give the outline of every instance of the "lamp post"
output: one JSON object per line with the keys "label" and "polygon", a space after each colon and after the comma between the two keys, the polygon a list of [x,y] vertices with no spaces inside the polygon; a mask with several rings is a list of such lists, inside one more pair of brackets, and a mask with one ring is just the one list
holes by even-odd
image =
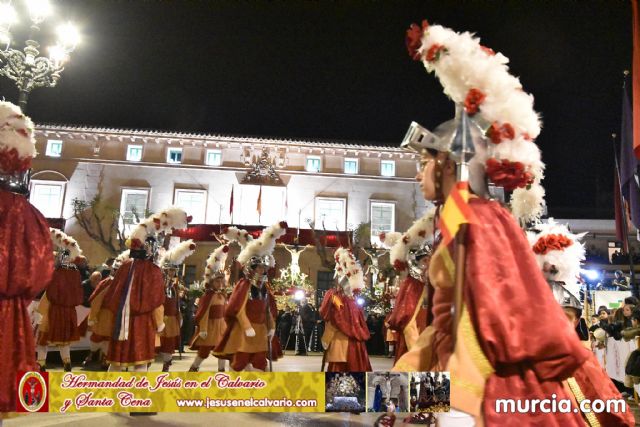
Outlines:
{"label": "lamp post", "polygon": [[56,31],[58,39],[56,44],[48,48],[49,57],[40,56],[40,43],[34,39],[40,31],[40,26],[52,12],[52,8],[48,0],[25,0],[24,4],[30,23],[29,35],[22,50],[10,48],[13,43],[11,27],[19,22],[19,17],[10,0],[0,0],[0,44],[0,74],[14,81],[19,91],[19,97],[18,104],[25,113],[29,94],[33,89],[41,87],[54,87],[58,81],[71,52],[75,49],[79,41],[79,32],[71,23],[61,24]]}

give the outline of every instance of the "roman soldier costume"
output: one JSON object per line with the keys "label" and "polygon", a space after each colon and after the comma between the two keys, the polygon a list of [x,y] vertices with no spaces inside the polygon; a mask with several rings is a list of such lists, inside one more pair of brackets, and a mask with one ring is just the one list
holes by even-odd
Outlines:
{"label": "roman soldier costume", "polygon": [[55,346],[59,348],[65,371],[71,371],[70,344],[80,339],[77,317],[76,306],[81,305],[83,301],[83,292],[80,272],[77,266],[87,262],[76,241],[60,230],[52,228],[49,233],[56,249],[56,261],[53,276],[38,306],[38,313],[42,316],[38,331],[37,352],[38,363],[43,371],[45,369],[48,346]]}
{"label": "roman soldier costume", "polygon": [[250,363],[253,369],[266,371],[268,361],[277,360],[282,354],[278,340],[275,336],[275,320],[277,309],[275,298],[268,285],[267,270],[275,266],[275,260],[272,255],[276,240],[286,232],[286,224],[282,222],[265,229],[258,239],[249,242],[236,259],[243,268],[243,277],[235,286],[225,311],[226,329],[222,339],[213,352],[216,357],[230,360],[230,368],[236,371],[245,370]]}
{"label": "roman soldier costume", "polygon": [[103,303],[104,307],[112,313],[114,322],[107,358],[110,371],[118,371],[131,366],[137,371],[146,371],[149,362],[155,359],[155,346],[157,335],[164,330],[164,305],[165,295],[163,273],[154,262],[157,250],[157,237],[163,237],[173,229],[186,228],[189,219],[184,211],[178,208],[170,208],[146,219],[135,227],[129,239],[130,251],[130,259],[122,264],[106,292]]}
{"label": "roman soldier costume", "polygon": [[28,200],[30,160],[36,155],[32,121],[13,103],[0,101],[0,243],[0,318],[2,322],[0,329],[0,400],[0,413],[16,411],[16,375],[18,371],[32,371],[37,369],[34,338],[27,308],[31,302],[50,282],[53,272],[52,244],[48,225],[44,217]]}
{"label": "roman soldier costume", "polygon": [[[224,313],[227,302],[226,294],[225,265],[229,248],[227,245],[222,245],[213,251],[207,260],[207,264],[205,268],[204,282],[205,288],[204,294],[200,297],[195,317],[196,329],[191,342],[191,349],[198,353],[189,371],[197,372],[201,364],[211,353],[214,348],[220,343],[226,327]],[[218,371],[223,372],[225,368],[225,359],[218,358]]]}
{"label": "roman soldier costume", "polygon": [[364,286],[364,278],[362,268],[350,250],[342,247],[337,249],[334,255],[336,262],[336,276],[341,287],[331,289],[326,292],[320,307],[320,314],[325,323],[325,329],[321,340],[325,351],[324,360],[329,363],[327,370],[331,372],[368,371],[372,370],[365,342],[371,337],[362,311],[355,299]]}
{"label": "roman soldier costume", "polygon": [[[536,412],[503,414],[497,411],[496,401],[500,399],[526,400],[555,398],[581,401],[599,386],[593,378],[573,381],[570,390],[563,383],[588,371],[594,373],[591,367],[592,354],[583,346],[551,293],[525,236],[514,217],[523,223],[537,219],[542,213],[544,190],[540,184],[543,168],[538,148],[532,141],[540,132],[539,118],[533,107],[533,97],[523,91],[519,80],[508,73],[506,58],[483,46],[470,33],[458,34],[449,29],[423,21],[422,27],[412,26],[407,35],[410,54],[438,76],[447,94],[456,102],[456,118],[439,126],[433,133],[413,123],[402,145],[421,155],[423,168],[433,174],[421,177],[435,184],[435,203],[443,203],[438,226],[443,237],[430,260],[428,275],[434,288],[432,324],[425,329],[412,349],[397,362],[394,370],[451,371],[451,412],[440,415],[439,424],[502,426],[542,425],[549,426],[573,426],[596,425],[589,415],[577,411],[548,413]],[[617,420],[604,425],[634,425],[630,412],[604,414]],[[511,193],[508,212],[497,200],[504,192]],[[451,164],[457,172],[454,184],[448,183],[447,194],[443,194],[444,177],[452,179]],[[603,395],[613,398],[620,396],[606,389]]]}
{"label": "roman soldier costume", "polygon": [[390,262],[400,277],[401,282],[398,293],[395,299],[395,305],[387,320],[390,329],[397,331],[397,343],[394,363],[412,347],[430,320],[428,314],[428,304],[433,293],[433,288],[428,281],[425,285],[422,272],[424,260],[431,255],[431,248],[428,242],[433,242],[435,208],[431,208],[422,218],[417,220],[391,248],[390,253]]}
{"label": "roman soldier costume", "polygon": [[182,286],[177,275],[178,266],[182,264],[186,258],[194,253],[196,246],[191,239],[178,244],[176,247],[169,250],[164,253],[159,262],[164,274],[165,282],[164,322],[165,326],[164,330],[160,334],[160,344],[159,353],[163,363],[162,372],[168,372],[172,362],[173,353],[178,349],[180,344],[182,317],[180,311],[179,291]]}

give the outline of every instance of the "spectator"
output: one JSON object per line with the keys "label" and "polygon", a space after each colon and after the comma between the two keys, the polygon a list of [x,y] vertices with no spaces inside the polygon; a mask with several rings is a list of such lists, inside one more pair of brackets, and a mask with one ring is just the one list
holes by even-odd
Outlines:
{"label": "spectator", "polygon": [[94,290],[103,278],[102,279],[102,274],[98,271],[94,271],[87,279],[82,282],[83,294],[83,306],[89,308],[90,308],[90,304],[89,299]]}

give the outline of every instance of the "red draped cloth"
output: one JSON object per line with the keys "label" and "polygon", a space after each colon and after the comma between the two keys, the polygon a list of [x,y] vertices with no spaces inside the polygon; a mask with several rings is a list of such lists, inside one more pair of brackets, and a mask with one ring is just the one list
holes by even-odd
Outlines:
{"label": "red draped cloth", "polygon": [[[484,421],[486,426],[546,426],[551,427],[584,426],[582,415],[574,413],[552,413],[496,414],[496,399],[549,399],[555,393],[557,400],[569,398],[562,382],[573,376],[585,374],[593,384],[593,395],[601,398],[620,397],[611,387],[611,382],[606,376],[594,369],[587,369],[591,355],[581,342],[551,293],[535,259],[525,235],[508,212],[496,202],[482,199],[471,199],[471,206],[478,222],[468,226],[464,299],[481,348],[495,371],[486,381],[483,400]],[[450,313],[438,302],[453,298],[444,291],[434,297],[434,324],[443,338],[450,332]],[[620,423],[606,425],[633,425],[631,414],[618,414]],[[450,349],[450,338],[440,341]],[[438,351],[438,357],[444,357],[447,350]]]}
{"label": "red draped cloth", "polygon": [[[329,322],[349,338],[347,354],[347,362],[333,363],[329,363],[327,370],[330,372],[363,372],[372,370],[365,342],[371,337],[363,314],[353,298],[345,295],[341,290],[339,291],[334,288],[327,291],[324,297],[319,311],[321,316],[325,322]],[[337,307],[334,301],[334,296],[336,297],[340,307]]]}
{"label": "red draped cloth", "polygon": [[119,342],[117,334],[112,336],[107,357],[108,362],[123,366],[130,366],[146,364],[155,358],[155,341],[157,326],[153,318],[153,311],[163,305],[165,297],[163,275],[159,267],[149,260],[134,259],[125,262],[118,270],[111,285],[106,291],[103,307],[111,311],[114,316],[114,328],[117,327],[121,302],[126,296],[125,291],[127,284],[130,270],[134,268],[131,281],[129,334],[128,339]]}
{"label": "red draped cloth", "polygon": [[113,277],[110,276],[100,281],[99,283],[93,291],[89,298],[89,299],[90,304],[95,298],[107,288],[108,288],[113,280]]}
{"label": "red draped cloth", "polygon": [[16,410],[15,391],[15,382],[17,371],[29,371],[38,369],[35,357],[35,346],[30,318],[27,309],[30,303],[47,285],[51,279],[53,271],[53,250],[48,225],[42,214],[23,197],[0,189],[0,317],[1,321],[0,332],[0,412],[8,412]]}
{"label": "red draped cloth", "polygon": [[[421,300],[421,296],[424,290],[426,284],[408,275],[401,284],[396,299],[396,303],[387,320],[390,328],[398,333],[396,335],[395,357],[394,364],[400,357],[407,352],[408,348],[403,331],[409,324]],[[418,331],[422,332],[426,326],[426,309],[421,308],[416,318],[416,322],[418,327]]]}
{"label": "red draped cloth", "polygon": [[46,296],[49,302],[48,316],[48,330],[40,335],[38,341],[38,345],[66,345],[80,339],[80,334],[77,322],[77,313],[75,307],[82,304],[83,300],[83,292],[80,272],[76,269],[72,269],[60,267],[55,269],[52,279],[46,290]]}

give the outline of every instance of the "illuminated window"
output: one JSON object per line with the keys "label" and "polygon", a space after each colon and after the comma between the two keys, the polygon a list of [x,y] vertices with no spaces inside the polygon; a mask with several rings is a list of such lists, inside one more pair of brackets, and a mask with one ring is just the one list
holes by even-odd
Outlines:
{"label": "illuminated window", "polygon": [[168,148],[167,151],[167,163],[170,163],[177,164],[181,163],[182,157],[182,148]]}
{"label": "illuminated window", "polygon": [[320,157],[316,156],[307,156],[306,163],[306,171],[311,172],[320,172],[321,170],[321,161]]}
{"label": "illuminated window", "polygon": [[53,157],[60,157],[61,155],[63,141],[59,140],[48,140],[47,143],[46,152],[46,156]]}
{"label": "illuminated window", "polygon": [[372,201],[370,204],[371,231],[372,243],[380,243],[378,235],[383,232],[391,232],[395,231],[395,203],[387,202],[376,202]]}
{"label": "illuminated window", "polygon": [[127,155],[126,159],[129,161],[141,161],[142,157],[142,153],[143,149],[142,145],[128,145],[127,150]]}
{"label": "illuminated window", "polygon": [[336,198],[316,197],[315,204],[315,227],[318,229],[334,230],[344,231],[346,224],[346,199],[340,198]]}
{"label": "illuminated window", "polygon": [[32,181],[31,185],[30,202],[47,218],[58,218],[62,217],[62,212],[65,184],[64,182],[52,181]]}
{"label": "illuminated window", "polygon": [[395,161],[391,160],[382,160],[381,163],[381,174],[382,176],[391,177],[395,176]]}
{"label": "illuminated window", "polygon": [[191,223],[196,224],[202,224],[206,223],[206,206],[207,192],[203,190],[194,190],[176,189],[175,191],[174,204],[179,207],[185,210],[185,212],[193,218]]}
{"label": "illuminated window", "polygon": [[127,232],[130,232],[134,225],[146,217],[149,195],[149,189],[130,189],[126,188],[122,190],[120,209],[121,224]]}
{"label": "illuminated window", "polygon": [[358,159],[354,158],[346,158],[344,161],[344,173],[347,174],[358,174]]}
{"label": "illuminated window", "polygon": [[222,163],[222,154],[220,150],[207,150],[206,155],[206,163],[207,165],[216,166],[220,166]]}

